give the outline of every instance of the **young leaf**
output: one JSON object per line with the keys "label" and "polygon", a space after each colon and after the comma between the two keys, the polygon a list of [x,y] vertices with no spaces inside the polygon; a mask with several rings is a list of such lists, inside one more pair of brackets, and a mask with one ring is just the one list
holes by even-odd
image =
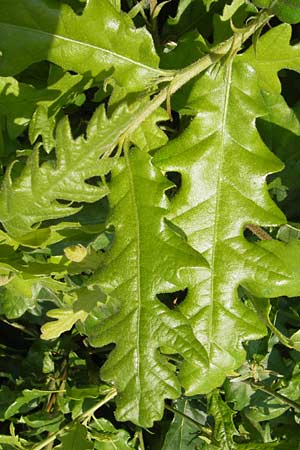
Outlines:
{"label": "young leaf", "polygon": [[78,17],[69,6],[56,0],[16,0],[13,4],[8,0],[2,0],[0,4],[0,49],[2,53],[0,68],[0,75],[13,75],[23,70],[33,63],[46,59],[62,67],[66,70],[72,70],[82,74],[88,72],[93,76],[113,71],[113,78],[128,91],[135,92],[143,89],[156,78],[165,73],[158,69],[158,60],[151,37],[145,29],[135,29],[132,21],[123,13],[117,11],[109,0],[90,0],[87,4],[82,15]]}
{"label": "young leaf", "polygon": [[222,400],[218,391],[214,391],[211,396],[209,406],[209,410],[210,414],[214,416],[214,436],[216,440],[220,443],[220,447],[223,450],[231,450],[235,448],[235,444],[233,440],[233,436],[238,434],[238,433],[233,422],[233,417],[234,413],[228,405],[227,403]]}
{"label": "young leaf", "polygon": [[104,297],[100,290],[96,287],[90,290],[82,288],[82,289],[75,291],[76,299],[73,305],[68,307],[51,310],[47,313],[48,317],[54,318],[55,320],[44,324],[41,329],[42,333],[41,338],[46,340],[55,339],[60,336],[64,332],[70,330],[79,319],[84,322],[91,310],[98,304],[99,309]]}
{"label": "young leaf", "polygon": [[[260,89],[262,68],[255,72],[244,55],[227,64],[217,73],[207,73],[190,87],[185,110],[197,112],[196,117],[182,135],[157,152],[155,162],[166,171],[177,171],[182,175],[181,187],[173,202],[173,213],[169,218],[185,231],[192,246],[206,257],[211,267],[212,274],[205,282],[199,283],[197,290],[198,306],[189,305],[188,300],[179,308],[192,323],[197,338],[205,345],[210,359],[211,377],[203,378],[199,370],[186,365],[182,373],[182,382],[189,394],[207,392],[221,383],[224,375],[243,363],[245,355],[242,345],[242,340],[258,338],[264,334],[264,327],[257,319],[256,315],[242,303],[237,294],[238,285],[250,281],[253,287],[258,282],[260,289],[263,285],[272,286],[274,297],[287,288],[290,276],[288,269],[277,254],[277,245],[273,252],[258,244],[247,242],[243,235],[245,225],[254,223],[263,226],[279,225],[285,222],[285,217],[269,197],[265,181],[267,174],[281,170],[283,165],[264,145],[255,126],[255,119],[267,112]],[[292,51],[286,36],[282,41],[274,43],[266,51],[265,60],[272,58],[275,62],[273,69],[268,66],[269,77],[273,80],[280,68],[291,61],[288,57],[281,61],[284,50],[289,55]],[[191,382],[191,373],[198,377],[197,383]],[[250,51],[250,63],[254,60]]]}
{"label": "young leaf", "polygon": [[99,284],[102,290],[116,302],[119,309],[107,320],[96,324],[89,334],[89,341],[94,346],[100,347],[110,343],[117,345],[100,371],[102,379],[115,384],[118,392],[116,417],[123,422],[129,420],[143,427],[152,426],[153,421],[161,418],[163,411],[165,398],[177,398],[180,394],[180,384],[174,372],[174,367],[161,352],[164,348],[169,352],[179,353],[183,358],[205,367],[206,356],[201,345],[194,337],[188,322],[177,309],[171,310],[156,296],[161,293],[174,292],[190,287],[200,274],[207,271],[204,261],[198,253],[191,249],[177,232],[173,231],[164,219],[167,203],[164,192],[170,185],[157,169],[153,167],[147,154],[136,149],[122,158],[112,172],[111,192],[110,197],[113,210],[110,222],[114,225],[116,236],[111,250],[104,261],[104,265],[94,277],[93,282]]}

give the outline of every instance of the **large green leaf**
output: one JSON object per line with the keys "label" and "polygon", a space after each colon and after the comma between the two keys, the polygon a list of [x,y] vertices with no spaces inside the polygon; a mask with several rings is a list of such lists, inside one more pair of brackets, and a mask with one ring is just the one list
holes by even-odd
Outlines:
{"label": "large green leaf", "polygon": [[154,79],[165,72],[158,70],[158,60],[151,37],[145,29],[136,29],[130,19],[124,13],[118,12],[108,0],[89,0],[81,16],[76,15],[70,7],[56,0],[17,0],[13,3],[8,0],[2,0],[0,4],[0,49],[2,53],[0,68],[0,75],[12,75],[21,71],[34,62],[45,60],[51,61],[67,70],[71,70],[81,73],[89,73],[94,76],[109,74],[113,71],[113,78],[130,92],[142,90]]}
{"label": "large green leaf", "polygon": [[[112,122],[108,122],[105,113],[104,108],[100,108],[91,120],[87,133],[87,139],[80,137],[73,141],[69,123],[67,118],[63,119],[57,127],[56,138],[56,160],[49,160],[40,164],[40,154],[38,146],[33,151],[19,177],[12,178],[11,171],[14,167],[7,171],[0,195],[0,203],[1,207],[0,220],[8,232],[15,237],[24,235],[32,231],[32,226],[44,220],[62,217],[75,213],[81,208],[69,206],[74,201],[85,201],[90,202],[95,201],[107,194],[108,190],[105,185],[95,186],[89,184],[85,181],[94,176],[98,176],[108,171],[107,164],[104,168],[98,158],[108,149],[112,149],[114,127]],[[56,200],[64,200],[68,204],[64,204]]]}
{"label": "large green leaf", "polygon": [[[47,158],[45,162],[40,161],[40,152],[38,143],[34,148],[23,169],[19,168],[20,161],[16,161],[7,169],[0,193],[0,220],[8,232],[16,239],[26,236],[43,221],[72,215],[79,211],[82,207],[73,207],[71,202],[94,202],[108,194],[108,188],[105,182],[99,182],[96,186],[86,181],[109,173],[115,159],[109,157],[119,142],[126,138],[139,145],[147,151],[156,147],[166,142],[167,137],[157,126],[158,121],[165,119],[166,115],[162,109],[153,112],[139,128],[130,134],[130,127],[143,112],[144,105],[147,104],[147,97],[143,97],[129,106],[123,103],[115,110],[111,117],[107,117],[104,105],[100,106],[91,118],[86,131],[86,137],[82,136],[73,139],[69,122],[66,117],[59,122],[56,129],[56,159]],[[150,143],[150,133],[155,137]],[[17,168],[19,176],[15,174]]]}
{"label": "large green leaf", "polygon": [[[255,119],[267,112],[260,88],[260,79],[263,69],[260,65],[258,72],[247,62],[246,55],[227,62],[217,75],[215,71],[204,75],[189,88],[185,111],[197,113],[196,117],[182,135],[157,152],[155,162],[166,171],[175,171],[181,174],[181,187],[174,199],[171,219],[185,231],[192,246],[206,257],[211,267],[211,276],[199,282],[197,289],[198,306],[186,302],[179,307],[193,325],[195,334],[208,351],[211,373],[210,377],[204,378],[198,368],[187,365],[182,374],[182,381],[189,394],[206,392],[222,382],[223,376],[243,363],[245,355],[242,345],[243,340],[254,339],[264,334],[264,328],[253,311],[246,307],[238,297],[237,289],[240,284],[247,283],[258,290],[267,285],[270,289],[267,295],[274,296],[281,295],[284,290],[290,295],[288,284],[290,277],[289,267],[280,259],[285,248],[278,242],[267,242],[262,245],[248,242],[242,234],[247,224],[266,226],[280,225],[285,222],[285,217],[269,197],[265,181],[268,174],[282,169],[283,165],[264,145],[255,126]],[[278,59],[271,73],[271,65],[265,68],[273,79],[280,68],[280,60],[284,51],[291,56],[288,38],[279,47],[277,42],[261,48],[268,57],[268,50],[274,60],[277,51]],[[249,51],[249,60],[253,63],[252,54]],[[283,67],[291,61],[281,61]],[[291,284],[296,282],[294,273]],[[195,381],[191,383],[191,372]]]}
{"label": "large green leaf", "polygon": [[207,271],[203,258],[187,244],[177,230],[173,230],[165,220],[167,201],[163,191],[171,185],[151,163],[148,155],[136,149],[122,158],[112,172],[112,176],[110,200],[113,211],[109,223],[114,224],[116,236],[111,250],[104,261],[104,265],[94,277],[93,282],[98,284],[116,305],[114,313],[105,321],[96,323],[88,333],[91,345],[99,347],[111,343],[117,344],[101,370],[102,379],[115,384],[119,393],[117,400],[117,420],[129,420],[144,427],[152,426],[153,420],[159,420],[162,416],[165,398],[177,398],[180,394],[180,384],[175,372],[175,368],[161,352],[178,353],[185,359],[204,368],[207,360],[202,345],[195,339],[189,323],[180,311],[170,309],[156,296],[162,293],[179,291],[190,287],[200,274]]}

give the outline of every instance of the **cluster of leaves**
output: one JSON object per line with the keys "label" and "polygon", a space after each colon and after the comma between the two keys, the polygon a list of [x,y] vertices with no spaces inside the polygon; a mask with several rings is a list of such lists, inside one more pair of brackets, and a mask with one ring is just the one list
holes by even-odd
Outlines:
{"label": "cluster of leaves", "polygon": [[1,163],[0,218],[0,378],[0,450],[89,450],[137,449],[166,450],[269,450],[299,449],[300,397],[300,254],[299,163],[300,123],[300,0],[140,0],[0,0],[0,159]]}

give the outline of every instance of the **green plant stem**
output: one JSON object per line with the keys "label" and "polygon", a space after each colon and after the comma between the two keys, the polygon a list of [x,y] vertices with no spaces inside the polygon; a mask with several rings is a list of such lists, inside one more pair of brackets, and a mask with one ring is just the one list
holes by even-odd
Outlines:
{"label": "green plant stem", "polygon": [[135,5],[134,5],[128,13],[128,16],[132,19],[136,17],[136,15],[140,13],[142,16],[144,20],[147,27],[150,27],[150,24],[148,19],[144,11],[144,8],[147,2],[147,0],[142,0]]}
{"label": "green plant stem", "polygon": [[80,415],[60,429],[59,431],[49,436],[43,441],[31,448],[31,450],[41,450],[48,446],[55,441],[55,439],[65,432],[69,430],[74,424],[78,422],[82,422],[92,416],[95,412],[97,410],[105,404],[114,398],[117,394],[117,390],[114,388],[110,390],[106,396],[92,407]]}
{"label": "green plant stem", "polygon": [[[188,82],[201,73],[229,54],[236,54],[241,48],[244,42],[269,21],[272,16],[264,11],[255,19],[252,22],[248,27],[234,33],[232,37],[212,48],[210,52],[195,62],[185,68],[180,70],[173,75],[173,77],[167,86],[160,91],[147,106],[140,109],[133,116],[132,124],[123,132],[119,138],[119,142],[124,142],[127,136],[131,134],[163,103]],[[163,77],[160,81],[164,81]]]}
{"label": "green plant stem", "polygon": [[138,437],[140,450],[145,450],[145,447],[143,437],[143,432],[144,431],[140,430],[138,432]]}
{"label": "green plant stem", "polygon": [[150,10],[151,26],[152,36],[156,47],[158,47],[160,43],[159,42],[159,36],[157,24],[157,16],[156,12],[157,4],[157,0],[150,0]]}
{"label": "green plant stem", "polygon": [[253,388],[257,390],[260,390],[276,398],[290,407],[292,407],[296,412],[300,412],[300,403],[296,402],[281,394],[275,391],[274,391],[270,388],[252,380],[246,380],[242,381],[245,382],[251,386]]}

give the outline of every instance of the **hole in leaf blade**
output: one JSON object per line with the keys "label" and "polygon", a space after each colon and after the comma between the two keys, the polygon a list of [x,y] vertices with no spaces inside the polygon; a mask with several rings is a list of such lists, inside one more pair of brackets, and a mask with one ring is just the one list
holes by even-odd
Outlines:
{"label": "hole in leaf blade", "polygon": [[165,305],[171,310],[175,309],[177,307],[184,301],[187,296],[188,292],[188,288],[183,289],[185,290],[174,291],[176,292],[167,293],[157,294],[157,298]]}

